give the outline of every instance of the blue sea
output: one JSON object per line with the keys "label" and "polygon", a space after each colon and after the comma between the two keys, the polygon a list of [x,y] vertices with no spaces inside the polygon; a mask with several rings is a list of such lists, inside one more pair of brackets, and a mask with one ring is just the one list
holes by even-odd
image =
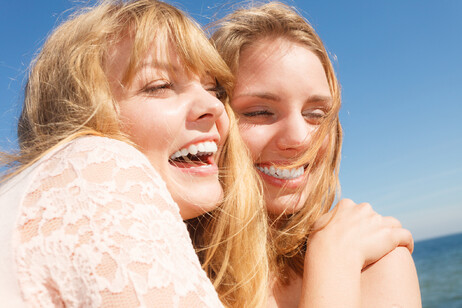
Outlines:
{"label": "blue sea", "polygon": [[416,242],[413,256],[416,266],[419,278],[420,289],[422,297],[422,303],[424,308],[462,308],[462,233]]}

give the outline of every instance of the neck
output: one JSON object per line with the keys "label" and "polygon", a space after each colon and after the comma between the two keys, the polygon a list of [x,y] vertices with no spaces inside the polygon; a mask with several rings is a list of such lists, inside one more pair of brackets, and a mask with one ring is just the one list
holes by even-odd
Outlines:
{"label": "neck", "polygon": [[293,272],[289,274],[288,280],[284,282],[280,280],[279,274],[272,274],[270,286],[268,302],[268,306],[273,308],[278,307],[287,307],[289,308],[294,307],[298,307],[300,299],[302,286],[302,277]]}

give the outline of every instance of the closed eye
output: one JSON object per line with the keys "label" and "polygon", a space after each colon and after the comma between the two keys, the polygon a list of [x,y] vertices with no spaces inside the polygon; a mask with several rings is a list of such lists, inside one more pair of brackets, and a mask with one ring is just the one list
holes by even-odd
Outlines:
{"label": "closed eye", "polygon": [[257,117],[272,116],[273,114],[273,113],[267,110],[259,110],[255,111],[247,112],[242,113],[243,116],[248,117]]}
{"label": "closed eye", "polygon": [[326,111],[325,111],[322,109],[316,108],[318,109],[312,109],[306,110],[302,112],[303,117],[310,123],[319,124],[323,118],[324,119],[326,116]]}
{"label": "closed eye", "polygon": [[140,92],[148,95],[155,96],[163,96],[170,90],[174,87],[173,83],[167,81],[157,82],[159,81],[156,82],[147,84],[146,86],[142,88]]}
{"label": "closed eye", "polygon": [[211,87],[205,89],[221,101],[227,97],[227,94],[223,86],[217,84]]}

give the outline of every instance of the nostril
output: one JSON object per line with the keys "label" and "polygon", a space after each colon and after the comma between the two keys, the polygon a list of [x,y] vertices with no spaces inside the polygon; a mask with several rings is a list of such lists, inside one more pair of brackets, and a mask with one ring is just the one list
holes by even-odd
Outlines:
{"label": "nostril", "polygon": [[280,149],[285,150],[301,150],[306,148],[309,144],[309,138],[308,140],[309,135],[305,136],[296,136],[296,132],[292,135],[291,135],[287,132],[288,135],[283,138],[282,138],[278,141],[278,145]]}
{"label": "nostril", "polygon": [[207,113],[202,115],[197,119],[203,119],[211,117],[213,117],[213,115],[209,113]]}

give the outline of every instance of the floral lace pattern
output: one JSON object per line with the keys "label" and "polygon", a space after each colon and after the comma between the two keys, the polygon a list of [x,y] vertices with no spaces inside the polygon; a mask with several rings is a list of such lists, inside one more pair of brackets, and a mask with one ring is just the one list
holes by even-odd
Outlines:
{"label": "floral lace pattern", "polygon": [[178,208],[168,192],[165,184],[144,155],[129,145],[112,139],[91,136],[78,138],[43,159],[34,174],[34,178],[24,196],[20,209],[15,240],[15,250],[19,284],[24,300],[32,306],[51,307],[222,307],[212,285],[201,268],[185,226],[179,214]]}

